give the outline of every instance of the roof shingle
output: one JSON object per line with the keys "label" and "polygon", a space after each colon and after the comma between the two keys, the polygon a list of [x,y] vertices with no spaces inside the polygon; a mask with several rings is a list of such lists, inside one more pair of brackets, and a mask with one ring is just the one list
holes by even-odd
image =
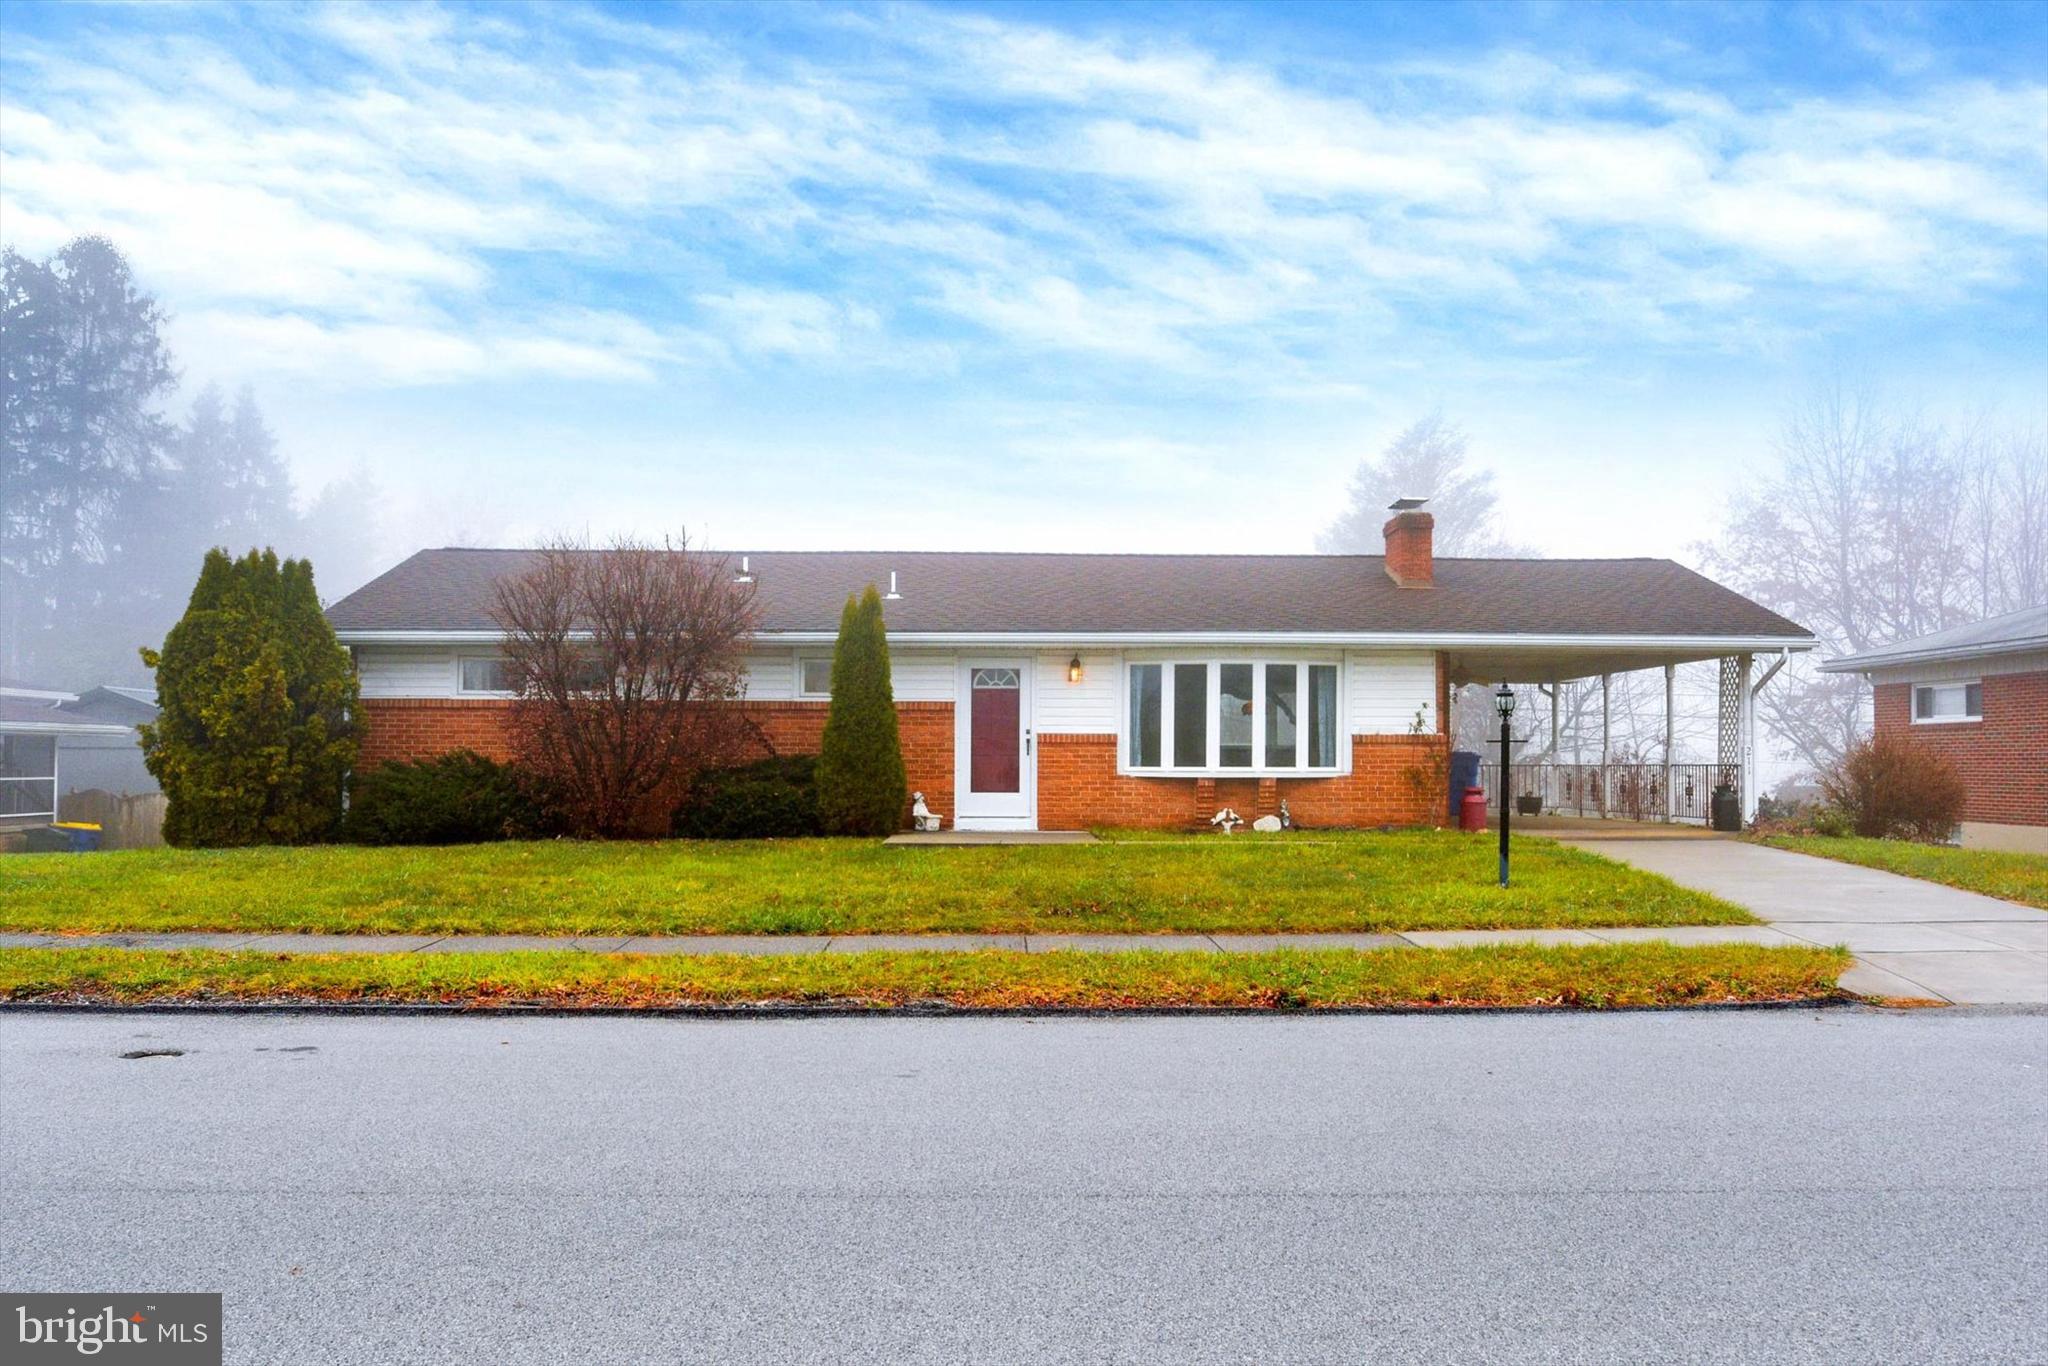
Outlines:
{"label": "roof shingle", "polygon": [[[761,631],[834,631],[847,595],[896,574],[901,598],[885,604],[889,628],[896,633],[1358,633],[1703,636],[1808,638],[1805,629],[1672,561],[1655,559],[1535,560],[1438,559],[1433,588],[1400,588],[1388,579],[1380,556],[1034,554],[938,552],[746,552],[758,586]],[[336,603],[327,612],[337,631],[493,631],[494,581],[521,571],[535,552],[515,549],[423,550]],[[717,555],[737,569],[740,552]]]}

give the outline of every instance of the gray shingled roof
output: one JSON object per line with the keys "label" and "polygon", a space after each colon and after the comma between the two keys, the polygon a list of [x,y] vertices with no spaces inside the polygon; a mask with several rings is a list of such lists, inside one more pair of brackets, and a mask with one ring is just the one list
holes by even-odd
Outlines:
{"label": "gray shingled roof", "polygon": [[[1359,633],[1704,636],[1807,640],[1804,628],[1673,562],[1653,559],[1569,560],[1438,559],[1433,589],[1399,588],[1388,579],[1380,556],[1120,555],[917,552],[746,552],[758,586],[761,631],[834,631],[846,596],[873,582],[885,590],[894,571],[902,597],[885,605],[893,633]],[[423,550],[332,606],[327,614],[337,631],[491,632],[494,579],[519,572],[534,552],[499,549]],[[737,569],[741,552],[720,555]]]}
{"label": "gray shingled roof", "polygon": [[2048,607],[2036,607],[1896,642],[1859,653],[1829,660],[1822,666],[1823,672],[1856,672],[1895,665],[1938,660],[1954,660],[2048,649]]}

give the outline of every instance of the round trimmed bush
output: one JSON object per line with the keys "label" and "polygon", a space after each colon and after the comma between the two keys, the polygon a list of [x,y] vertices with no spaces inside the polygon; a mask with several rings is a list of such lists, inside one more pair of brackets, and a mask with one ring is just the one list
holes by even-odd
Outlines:
{"label": "round trimmed bush", "polygon": [[434,845],[483,842],[533,835],[539,830],[540,814],[517,769],[467,750],[457,750],[428,760],[388,763],[357,776],[340,830],[345,841],[375,845]]}
{"label": "round trimmed bush", "polygon": [[672,832],[681,837],[707,839],[792,838],[823,834],[818,807],[815,756],[802,755],[770,758],[738,767],[711,771],[700,776],[684,804],[675,813]]}

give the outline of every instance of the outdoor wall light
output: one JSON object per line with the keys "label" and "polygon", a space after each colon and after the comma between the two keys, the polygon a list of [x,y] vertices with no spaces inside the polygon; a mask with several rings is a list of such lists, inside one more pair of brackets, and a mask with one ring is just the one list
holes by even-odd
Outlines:
{"label": "outdoor wall light", "polygon": [[1070,683],[1079,683],[1083,677],[1083,665],[1077,653],[1070,660],[1067,670],[1067,678]]}

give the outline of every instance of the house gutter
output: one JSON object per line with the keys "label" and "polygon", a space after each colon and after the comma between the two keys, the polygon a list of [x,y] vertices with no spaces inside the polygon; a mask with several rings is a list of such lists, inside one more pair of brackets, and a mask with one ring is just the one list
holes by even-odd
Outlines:
{"label": "house gutter", "polygon": [[1892,653],[1853,655],[1823,662],[1817,667],[1821,673],[1869,673],[1895,667],[1942,662],[1956,662],[2048,651],[2048,636],[2017,640]]}
{"label": "house gutter", "polygon": [[[1807,651],[1818,647],[1815,637],[1586,634],[1337,632],[938,632],[889,631],[891,645],[987,647],[1103,647],[1246,646],[1397,647],[1419,649],[1631,649],[1720,653]],[[502,630],[341,630],[335,634],[343,645],[472,645],[497,643],[505,639]],[[836,630],[756,631],[753,642],[768,645],[830,644],[837,638]],[[576,638],[590,638],[589,633],[571,633]]]}
{"label": "house gutter", "polygon": [[24,721],[0,721],[0,733],[39,733],[97,735],[125,735],[134,733],[135,727],[104,723]]}

